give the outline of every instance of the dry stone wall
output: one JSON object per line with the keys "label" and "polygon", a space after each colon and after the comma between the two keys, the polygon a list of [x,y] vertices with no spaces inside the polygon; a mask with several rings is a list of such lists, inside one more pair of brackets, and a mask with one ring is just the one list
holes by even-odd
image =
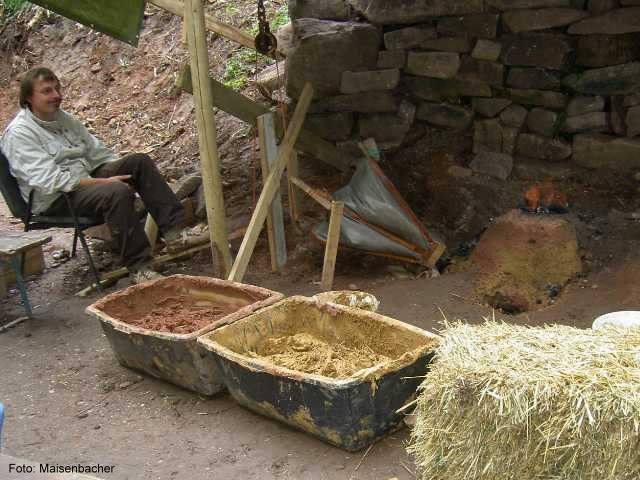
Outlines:
{"label": "dry stone wall", "polygon": [[296,99],[306,80],[314,84],[316,96],[307,125],[322,136],[348,148],[361,138],[373,136],[384,149],[400,145],[414,122],[424,122],[432,127],[473,131],[473,169],[505,179],[516,162],[570,162],[586,168],[640,169],[640,0],[288,0],[292,22],[292,44],[287,46],[287,94]]}

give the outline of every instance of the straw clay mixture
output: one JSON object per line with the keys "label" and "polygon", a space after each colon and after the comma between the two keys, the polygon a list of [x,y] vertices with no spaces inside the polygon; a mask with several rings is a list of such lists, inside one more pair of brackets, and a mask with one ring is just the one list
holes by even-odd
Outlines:
{"label": "straw clay mixture", "polygon": [[377,354],[372,349],[365,345],[354,346],[328,342],[306,333],[299,333],[291,336],[268,338],[258,353],[250,352],[253,357],[265,359],[278,366],[306,373],[320,375],[335,378],[343,378],[348,377],[361,370],[389,361],[389,357]]}

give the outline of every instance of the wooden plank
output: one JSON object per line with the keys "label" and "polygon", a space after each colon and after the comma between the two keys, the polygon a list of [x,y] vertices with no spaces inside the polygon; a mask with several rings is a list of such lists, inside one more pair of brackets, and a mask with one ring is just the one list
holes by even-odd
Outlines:
{"label": "wooden plank", "polygon": [[[39,274],[43,272],[45,267],[44,255],[43,252],[42,245],[36,245],[20,253],[25,257],[22,261],[22,276],[27,277],[31,275]],[[12,284],[16,282],[16,276],[15,272],[8,262],[4,263],[0,261],[0,284],[3,283],[7,285]]]}
{"label": "wooden plank", "polygon": [[[266,138],[265,125],[265,120],[272,114],[264,114],[257,119],[261,169],[263,182],[268,176],[271,162],[268,161],[267,157],[274,154],[272,151],[267,151],[272,142]],[[277,249],[274,236],[273,217],[273,209],[280,194],[278,189],[271,207],[271,211],[267,215],[266,224],[267,222],[267,232],[272,272],[278,272]],[[277,155],[277,144],[275,154]],[[275,145],[275,136],[273,142]]]}
{"label": "wooden plank", "polygon": [[[287,261],[287,256],[283,209],[280,191],[278,188],[271,206],[271,210],[267,217],[267,228],[271,259],[272,269],[274,272],[283,268]],[[258,117],[258,129],[260,145],[261,166],[263,175],[263,179],[266,179],[278,156],[275,129],[275,113],[269,113]]]}
{"label": "wooden plank", "polygon": [[244,276],[260,232],[263,226],[272,201],[279,186],[282,175],[287,165],[295,143],[302,128],[313,94],[312,84],[306,83],[285,136],[278,150],[278,157],[264,185],[244,238],[228,279],[234,281],[240,282]]}
{"label": "wooden plank", "polygon": [[331,290],[334,278],[337,253],[339,242],[343,212],[344,208],[344,202],[338,201],[332,201],[330,219],[325,250],[323,269],[322,273],[321,288],[326,291]]}
{"label": "wooden plank", "polygon": [[331,198],[324,195],[320,192],[307,184],[304,181],[297,177],[290,177],[290,182],[308,195],[314,200],[327,210],[331,210],[332,206]]}
{"label": "wooden plank", "polygon": [[214,267],[220,278],[226,277],[230,270],[232,261],[227,236],[226,217],[216,140],[216,129],[211,85],[208,74],[209,70],[209,65],[203,7],[201,0],[187,0],[186,7],[184,11],[187,31],[191,68],[193,72],[193,86],[201,163],[206,209],[209,226]]}
{"label": "wooden plank", "polygon": [[[223,23],[213,16],[209,14],[205,14],[205,26],[207,30],[214,32],[226,38],[234,41],[250,49],[255,50],[254,37],[245,32],[230,25]],[[184,17],[184,3],[180,0],[147,0],[152,4],[178,16]]]}
{"label": "wooden plank", "polygon": [[301,193],[297,190],[292,182],[292,178],[295,178],[299,176],[299,167],[298,154],[295,150],[291,155],[289,163],[287,167],[288,185],[288,194],[290,218],[295,222],[299,220],[301,213]]}
{"label": "wooden plank", "polygon": [[[257,126],[257,118],[270,111],[268,108],[227,87],[214,79],[210,79],[215,107],[253,126]],[[350,165],[356,164],[356,159],[345,152],[341,151],[333,144],[324,140],[311,132],[302,129],[296,142],[295,149],[333,166],[342,171],[347,171]],[[184,66],[180,73],[177,84],[180,88],[189,93],[193,92],[191,77],[189,66]],[[278,135],[282,134],[283,128],[281,120],[276,118],[276,127]]]}
{"label": "wooden plank", "polygon": [[34,232],[25,232],[3,231],[0,234],[0,256],[6,257],[10,257],[23,251],[50,242],[52,238],[50,235]]}
{"label": "wooden plank", "polygon": [[33,3],[41,6],[96,30],[135,46],[137,46],[143,18],[145,0],[102,0],[98,1],[92,0],[29,0]]}

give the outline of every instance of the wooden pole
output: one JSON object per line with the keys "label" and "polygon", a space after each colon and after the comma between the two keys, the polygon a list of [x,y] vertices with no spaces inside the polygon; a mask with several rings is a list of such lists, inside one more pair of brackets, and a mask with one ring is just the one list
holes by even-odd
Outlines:
{"label": "wooden pole", "polygon": [[[269,213],[267,217],[267,229],[272,269],[275,272],[283,268],[287,261],[286,240],[285,235],[283,209],[280,191],[277,190]],[[271,169],[276,160],[278,155],[275,129],[275,113],[269,113],[258,117],[258,128],[262,176],[265,181]]]}
{"label": "wooden pole", "polygon": [[204,12],[201,0],[186,0],[184,13],[187,31],[194,95],[200,154],[207,216],[211,238],[212,253],[216,272],[221,278],[226,277],[230,271],[232,262],[227,237],[226,217],[216,141],[216,129],[211,85],[209,81],[209,65],[204,17]]}
{"label": "wooden pole", "polygon": [[305,119],[313,94],[312,84],[306,83],[285,136],[278,150],[278,157],[264,185],[244,238],[228,279],[232,281],[240,282],[243,278],[257,241],[260,232],[263,226],[272,201],[280,185],[280,180],[289,160],[292,151]]}
{"label": "wooden pole", "polygon": [[333,201],[331,207],[331,212],[326,244],[323,269],[322,273],[321,288],[326,291],[331,290],[333,284],[338,246],[344,207],[344,202],[338,201]]}

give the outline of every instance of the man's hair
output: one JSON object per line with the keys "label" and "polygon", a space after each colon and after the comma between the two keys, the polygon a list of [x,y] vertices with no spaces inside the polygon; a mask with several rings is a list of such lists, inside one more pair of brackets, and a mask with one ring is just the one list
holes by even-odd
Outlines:
{"label": "man's hair", "polygon": [[35,81],[39,79],[59,82],[58,77],[49,69],[45,67],[37,67],[26,72],[21,81],[20,86],[20,92],[19,103],[22,108],[31,108],[30,104],[27,99],[33,94]]}

